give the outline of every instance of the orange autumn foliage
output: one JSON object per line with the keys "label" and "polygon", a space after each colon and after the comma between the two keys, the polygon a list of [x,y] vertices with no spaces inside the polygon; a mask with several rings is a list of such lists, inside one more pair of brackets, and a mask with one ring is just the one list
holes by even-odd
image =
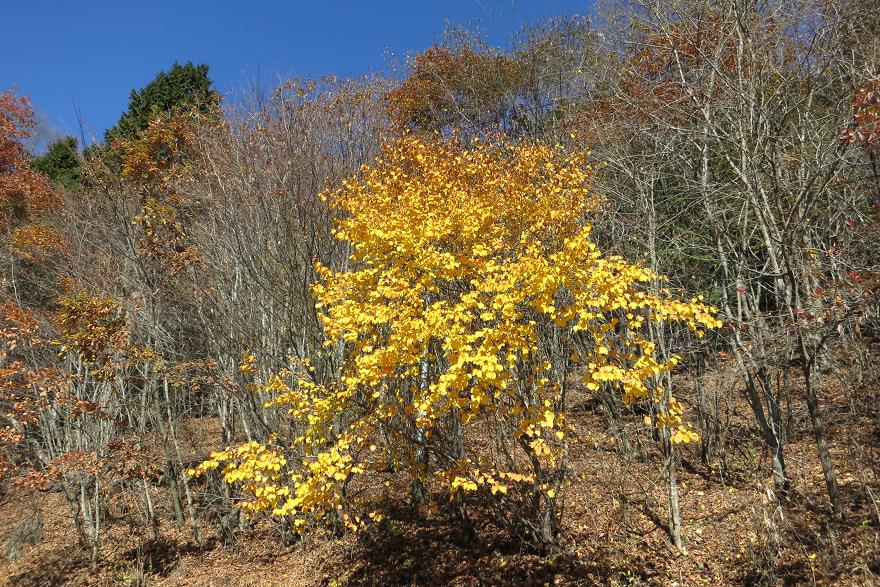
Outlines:
{"label": "orange autumn foliage", "polygon": [[19,97],[10,91],[0,92],[0,223],[5,224],[15,221],[22,221],[56,207],[60,201],[58,194],[54,191],[48,178],[32,170],[28,163],[27,154],[20,140],[30,137],[30,131],[34,123],[34,112],[27,97]]}

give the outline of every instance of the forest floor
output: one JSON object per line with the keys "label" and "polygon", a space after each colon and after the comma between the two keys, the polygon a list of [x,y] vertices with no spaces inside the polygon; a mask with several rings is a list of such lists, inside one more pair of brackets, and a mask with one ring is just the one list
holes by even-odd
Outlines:
{"label": "forest floor", "polygon": [[[722,399],[733,417],[723,424],[728,448],[726,474],[702,463],[698,444],[684,447],[678,472],[685,547],[680,551],[671,546],[666,529],[666,492],[657,458],[623,458],[599,408],[586,401],[569,416],[577,441],[570,456],[575,480],[563,493],[562,547],[558,553],[540,556],[505,538],[478,506],[470,508],[478,537],[475,543],[463,543],[453,517],[440,510],[415,516],[403,507],[386,506],[387,520],[367,531],[337,539],[314,535],[286,547],[267,525],[256,524],[230,545],[223,545],[218,535],[206,527],[203,547],[195,545],[191,533],[178,530],[169,514],[163,518],[158,539],[142,528],[127,528],[124,519],[113,520],[105,536],[99,563],[93,567],[78,544],[61,494],[13,495],[0,506],[0,541],[6,539],[36,505],[43,511],[45,538],[34,546],[25,546],[20,560],[0,562],[0,587],[43,587],[55,585],[190,585],[195,586],[248,585],[458,585],[690,585],[815,584],[872,585],[880,582],[880,426],[874,399],[867,409],[853,410],[853,391],[837,387],[823,396],[831,449],[846,505],[844,522],[833,522],[805,410],[796,404],[791,411],[794,433],[785,450],[793,488],[785,496],[775,494],[769,476],[769,461],[755,434],[746,402],[733,391]],[[636,433],[636,456],[641,436],[648,452],[655,450],[648,434]],[[190,429],[211,428],[212,422],[190,422]],[[195,445],[190,449],[205,456],[209,450]]]}

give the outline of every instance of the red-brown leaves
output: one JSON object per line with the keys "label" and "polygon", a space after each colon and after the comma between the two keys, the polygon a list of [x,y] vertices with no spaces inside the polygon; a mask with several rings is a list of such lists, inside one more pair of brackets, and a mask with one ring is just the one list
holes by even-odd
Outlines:
{"label": "red-brown leaves", "polygon": [[27,158],[27,154],[19,140],[30,136],[30,129],[33,125],[34,113],[26,97],[17,97],[10,91],[0,93],[0,223],[20,222],[37,215],[57,206],[60,201],[58,194],[54,191],[48,178],[30,169]]}
{"label": "red-brown leaves", "polygon": [[31,134],[29,130],[33,123],[34,112],[26,97],[18,97],[10,91],[5,91],[0,94],[0,167],[4,172],[17,163],[24,159],[24,149],[17,139],[26,138]]}
{"label": "red-brown leaves", "polygon": [[387,111],[392,122],[401,128],[416,128],[424,130],[436,130],[442,127],[454,113],[460,111],[470,115],[494,110],[506,93],[523,86],[527,78],[524,63],[494,52],[479,52],[467,46],[454,52],[436,45],[415,56],[410,73],[401,86],[386,95]]}
{"label": "red-brown leaves", "polygon": [[857,93],[853,102],[853,126],[842,131],[838,136],[841,142],[847,145],[856,143],[860,143],[868,153],[875,154],[880,152],[880,79],[874,79],[861,88]]}
{"label": "red-brown leaves", "polygon": [[54,255],[68,253],[69,245],[65,236],[54,229],[39,223],[31,223],[13,230],[10,236],[10,244],[13,251],[19,258],[32,263],[37,263]]}
{"label": "red-brown leaves", "polygon": [[130,180],[142,191],[140,212],[133,220],[142,230],[139,245],[139,253],[145,257],[158,260],[174,275],[187,267],[198,263],[200,259],[197,249],[189,240],[184,227],[185,209],[192,203],[181,194],[180,185],[188,180],[192,155],[195,147],[193,138],[197,120],[194,111],[174,114],[171,118],[156,117],[136,140],[115,142],[114,147],[120,153],[123,175]]}

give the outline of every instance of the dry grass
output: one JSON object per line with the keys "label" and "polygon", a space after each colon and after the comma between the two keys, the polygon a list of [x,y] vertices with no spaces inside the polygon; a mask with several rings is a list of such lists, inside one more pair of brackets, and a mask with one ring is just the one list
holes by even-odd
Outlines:
{"label": "dry grass", "polygon": [[[76,544],[63,499],[57,494],[15,495],[0,506],[0,539],[8,536],[33,508],[33,498],[44,513],[46,539],[25,549],[20,561],[0,563],[0,585],[21,587],[59,585],[469,585],[597,585],[874,584],[880,580],[880,468],[880,426],[874,410],[852,413],[853,393],[876,406],[876,398],[863,389],[833,389],[824,398],[833,454],[847,507],[845,523],[832,522],[813,442],[805,422],[799,420],[786,450],[794,488],[786,496],[775,495],[768,480],[768,461],[751,427],[747,404],[731,394],[732,413],[726,474],[701,462],[697,446],[684,449],[679,470],[685,551],[671,549],[665,527],[665,492],[655,458],[621,458],[614,438],[605,433],[604,416],[586,400],[570,419],[577,441],[572,450],[573,483],[564,491],[563,549],[545,557],[528,551],[499,531],[477,501],[470,508],[478,535],[477,543],[464,544],[451,514],[440,509],[415,516],[392,496],[385,505],[388,520],[360,535],[334,539],[317,535],[285,547],[265,524],[252,527],[232,545],[225,546],[212,534],[200,548],[165,515],[156,540],[116,519],[103,543],[101,562],[94,569]],[[212,421],[191,422],[188,452],[195,456],[206,454]],[[649,437],[640,438],[648,457],[654,449]],[[637,425],[629,433],[639,447]]]}

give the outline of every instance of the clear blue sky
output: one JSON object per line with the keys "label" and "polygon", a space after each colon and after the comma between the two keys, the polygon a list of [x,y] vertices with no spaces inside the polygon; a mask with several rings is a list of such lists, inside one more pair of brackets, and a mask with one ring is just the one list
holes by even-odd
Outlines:
{"label": "clear blue sky", "polygon": [[253,0],[247,1],[163,0],[136,2],[129,0],[1,0],[6,56],[0,63],[0,91],[14,85],[20,93],[30,95],[35,108],[44,115],[48,125],[64,133],[79,134],[73,105],[77,103],[86,124],[86,134],[100,137],[126,108],[130,91],[148,83],[159,70],[168,69],[173,62],[209,63],[211,76],[221,93],[241,88],[256,76],[258,65],[263,79],[279,76],[360,75],[381,69],[387,64],[387,51],[401,59],[408,53],[423,49],[440,38],[447,22],[479,25],[493,44],[503,44],[515,31],[544,17],[586,12],[589,0],[312,0]]}

